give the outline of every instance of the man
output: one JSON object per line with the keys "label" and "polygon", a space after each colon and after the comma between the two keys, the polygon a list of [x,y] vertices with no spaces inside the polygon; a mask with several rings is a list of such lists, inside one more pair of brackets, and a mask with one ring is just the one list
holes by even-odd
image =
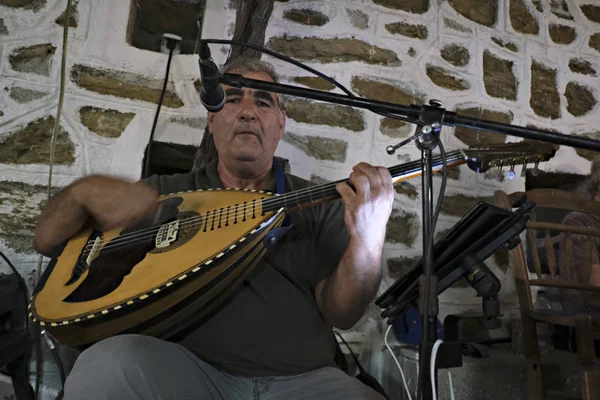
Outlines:
{"label": "man", "polygon": [[[95,344],[80,355],[65,385],[65,399],[335,399],[382,399],[378,393],[335,367],[332,328],[348,329],[358,321],[375,295],[381,279],[380,268],[386,228],[394,197],[391,177],[387,169],[362,163],[354,167],[349,179],[355,189],[341,182],[336,188],[342,199],[301,210],[291,215],[293,227],[264,258],[244,283],[241,291],[212,318],[174,343],[139,335],[119,335]],[[273,160],[275,149],[284,132],[285,115],[275,94],[257,90],[225,87],[226,103],[222,111],[208,116],[208,125],[218,156],[203,167],[186,174],[152,177],[148,182],[131,183],[102,176],[91,176],[77,181],[56,195],[42,213],[35,237],[35,248],[49,256],[53,248],[76,233],[88,218],[94,218],[103,229],[129,226],[156,213],[157,194],[213,187],[275,190]],[[277,82],[277,77],[270,65],[256,60],[239,59],[228,65],[225,72],[240,73],[249,78]],[[311,185],[300,178],[285,174],[285,192]]]}

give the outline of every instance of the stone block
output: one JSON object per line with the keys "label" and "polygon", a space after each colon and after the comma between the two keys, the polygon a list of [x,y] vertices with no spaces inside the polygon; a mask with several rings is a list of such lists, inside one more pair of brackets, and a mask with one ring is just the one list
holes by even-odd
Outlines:
{"label": "stone block", "polygon": [[589,40],[588,43],[590,47],[600,52],[600,33],[596,33],[596,34],[591,35]]}
{"label": "stone block", "polygon": [[552,41],[558,44],[570,44],[576,39],[577,35],[575,30],[573,27],[565,25],[551,24],[549,27],[549,33]]}
{"label": "stone block", "polygon": [[560,116],[560,99],[557,87],[557,70],[547,67],[541,63],[534,60],[531,67],[531,84],[530,105],[535,113],[540,116],[557,120]]}
{"label": "stone block", "polygon": [[371,99],[399,104],[423,104],[424,100],[424,95],[415,92],[401,87],[398,85],[373,79],[354,76],[352,79],[352,89],[361,96]]}
{"label": "stone block", "polygon": [[363,30],[367,29],[369,25],[369,18],[367,14],[359,9],[347,9],[346,11],[352,25],[353,26],[358,29]]}
{"label": "stone block", "polygon": [[21,8],[28,10],[33,10],[35,13],[46,5],[46,0],[0,0],[0,5],[6,6],[10,7]]}
{"label": "stone block", "polygon": [[9,62],[13,70],[20,72],[33,73],[46,76],[50,76],[50,69],[52,58],[56,51],[56,47],[49,43],[44,43],[26,47],[22,47],[15,49],[9,57]]}
{"label": "stone block", "polygon": [[427,65],[426,72],[431,81],[438,86],[452,90],[457,91],[462,91],[470,89],[470,84],[466,80],[455,77],[451,72],[443,68],[431,65]]}
{"label": "stone block", "polygon": [[579,74],[588,75],[592,75],[592,76],[596,75],[596,70],[592,67],[590,62],[582,59],[576,59],[574,58],[569,60],[569,67],[571,71]]}
{"label": "stone block", "polygon": [[411,134],[413,129],[413,125],[407,122],[402,121],[397,119],[385,117],[381,120],[380,125],[380,132],[385,135],[392,138],[398,139],[407,137]]}
{"label": "stone block", "polygon": [[[71,5],[70,15],[69,22],[68,26],[74,28],[78,27],[78,8],[79,2],[78,0],[74,0]],[[63,26],[66,14],[66,8],[65,10],[55,21],[58,25]]]}
{"label": "stone block", "polygon": [[449,4],[460,14],[466,18],[485,26],[491,27],[495,27],[498,9],[498,0],[449,0]]}
{"label": "stone block", "polygon": [[[55,120],[53,115],[31,122],[23,128],[9,133],[6,138],[0,144],[0,163],[11,164],[48,164],[50,159],[51,139]],[[75,160],[75,147],[68,134],[59,126],[59,131],[56,137],[55,145],[54,162],[55,165],[72,165]]]}
{"label": "stone block", "polygon": [[469,63],[470,59],[470,54],[468,49],[460,45],[453,44],[451,45],[447,45],[442,48],[440,52],[442,58],[451,64],[455,66],[461,67],[465,66]]}
{"label": "stone block", "polygon": [[539,32],[539,26],[537,21],[533,15],[529,11],[523,0],[510,0],[510,8],[509,13],[511,24],[514,30],[521,33],[526,34],[537,35]]}
{"label": "stone block", "polygon": [[480,201],[491,204],[495,204],[493,196],[483,197],[476,197],[459,194],[455,194],[451,195],[445,195],[440,212],[443,214],[457,217],[461,217],[466,214]]}
{"label": "stone block", "polygon": [[385,25],[385,29],[389,32],[393,34],[399,34],[411,38],[422,39],[426,39],[428,36],[428,30],[426,26],[422,25],[415,25],[403,22],[398,22],[394,23],[390,23]]}
{"label": "stone block", "polygon": [[501,39],[495,37],[491,37],[491,40],[498,45],[512,51],[517,53],[518,49],[517,45],[509,41],[505,41]]}
{"label": "stone block", "polygon": [[557,16],[562,19],[573,20],[573,16],[569,10],[568,4],[566,0],[550,0],[550,7],[551,13]]}
{"label": "stone block", "polygon": [[[33,244],[33,238],[39,215],[47,200],[47,186],[43,185],[32,185],[16,181],[0,181],[0,237],[8,247],[19,253],[28,254],[34,254]],[[53,187],[50,194],[55,194],[60,188]]]}
{"label": "stone block", "polygon": [[289,143],[303,151],[306,154],[319,160],[329,160],[343,162],[346,160],[347,148],[347,142],[337,139],[333,139],[321,137],[307,136],[302,136],[287,132],[283,136],[284,141]]}
{"label": "stone block", "polygon": [[469,28],[464,26],[452,19],[451,19],[444,17],[443,21],[445,26],[448,28],[461,32],[470,33],[473,31]]}
{"label": "stone block", "polygon": [[412,247],[419,233],[419,218],[417,214],[410,212],[401,211],[395,210],[389,220],[387,225],[386,236],[386,242],[397,244],[400,243]]}
{"label": "stone block", "polygon": [[4,19],[2,18],[0,18],[0,36],[7,35],[9,34],[8,30],[4,22]]}
{"label": "stone block", "polygon": [[[71,78],[75,84],[83,88],[97,93],[131,99],[144,101],[152,103],[158,103],[163,84],[162,80],[154,79],[150,79],[143,76],[123,71],[96,68],[78,64],[71,68]],[[174,108],[178,108],[184,105],[180,98],[168,86],[164,97],[163,106]]]}
{"label": "stone block", "polygon": [[45,92],[28,89],[23,88],[18,86],[14,86],[10,88],[9,97],[19,104],[23,104],[31,102],[42,98],[48,95],[50,93]]}
{"label": "stone block", "polygon": [[517,100],[517,89],[518,83],[513,71],[513,63],[514,62],[497,57],[487,50],[484,50],[483,61],[483,78],[485,87],[487,94],[493,97],[511,100]]}
{"label": "stone block", "polygon": [[591,4],[586,4],[581,6],[581,9],[586,18],[593,22],[600,23],[600,6]]}
{"label": "stone block", "polygon": [[414,267],[416,263],[420,261],[421,257],[405,257],[387,258],[387,266],[388,274],[391,278],[396,280],[400,279],[406,275]]}
{"label": "stone block", "polygon": [[329,20],[328,16],[318,11],[313,10],[309,9],[290,9],[283,12],[283,18],[300,24],[312,26],[322,26],[326,24]]}
{"label": "stone block", "polygon": [[373,0],[374,3],[391,9],[395,9],[413,13],[420,14],[425,13],[429,8],[429,0]]}
{"label": "stone block", "polygon": [[312,89],[329,91],[334,89],[335,85],[331,83],[320,77],[304,76],[293,77],[293,81],[302,85],[312,88]]}
{"label": "stone block", "polygon": [[281,102],[286,112],[288,117],[298,122],[341,127],[356,132],[361,131],[365,129],[365,124],[362,112],[360,110],[351,107],[324,103],[318,103],[303,99],[281,98]]}
{"label": "stone block", "polygon": [[108,109],[104,109],[88,106],[84,106],[79,111],[81,122],[91,131],[101,136],[109,138],[116,138],[120,137],[122,133],[130,122],[135,117],[135,113],[123,113],[116,110]]}
{"label": "stone block", "polygon": [[574,82],[569,82],[566,87],[565,92],[565,96],[568,102],[567,109],[568,112],[575,116],[582,116],[586,114],[596,106],[597,102],[591,89]]}
{"label": "stone block", "polygon": [[403,195],[409,198],[410,199],[416,199],[419,195],[419,193],[414,185],[405,181],[400,181],[394,185],[394,190],[395,188],[396,193]]}
{"label": "stone block", "polygon": [[267,44],[267,47],[277,52],[299,60],[309,60],[313,62],[317,61],[323,63],[357,61],[372,64],[391,66],[397,66],[401,64],[395,52],[368,43],[361,40],[349,38],[344,38],[326,39],[314,37],[272,37]]}
{"label": "stone block", "polygon": [[[457,138],[469,146],[475,146],[503,144],[506,140],[506,135],[492,132],[478,130],[461,126],[457,126],[454,133]],[[512,112],[505,113],[497,111],[476,107],[462,108],[458,107],[456,111],[458,115],[479,119],[487,120],[495,122],[506,123],[511,123],[514,117]]]}

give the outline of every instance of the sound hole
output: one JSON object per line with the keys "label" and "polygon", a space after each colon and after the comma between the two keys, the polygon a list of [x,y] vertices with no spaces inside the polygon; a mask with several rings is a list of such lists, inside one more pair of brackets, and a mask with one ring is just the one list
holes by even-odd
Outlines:
{"label": "sound hole", "polygon": [[[155,225],[156,229],[147,230],[152,227],[151,221],[147,220],[134,227],[123,231],[104,246],[88,268],[88,274],[83,282],[67,297],[62,301],[69,302],[80,302],[94,300],[107,295],[117,289],[127,275],[131,273],[134,267],[144,259],[148,253],[155,249],[155,239],[158,225]],[[178,216],[178,206],[182,203],[182,198],[170,198],[161,202],[161,211],[159,224],[164,224],[174,220]],[[189,227],[187,230],[184,223],[184,231],[189,235]],[[136,233],[136,231],[147,232],[146,234]]]}

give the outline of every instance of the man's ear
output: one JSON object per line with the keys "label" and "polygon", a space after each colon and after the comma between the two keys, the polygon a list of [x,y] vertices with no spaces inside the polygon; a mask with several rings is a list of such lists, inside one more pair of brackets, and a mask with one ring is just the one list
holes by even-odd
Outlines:
{"label": "man's ear", "polygon": [[286,118],[286,112],[283,110],[281,110],[279,118],[280,122],[280,127],[279,138],[280,140],[283,136]]}
{"label": "man's ear", "polygon": [[213,132],[212,126],[215,113],[208,112],[208,116],[207,120],[208,124],[208,128],[209,132]]}

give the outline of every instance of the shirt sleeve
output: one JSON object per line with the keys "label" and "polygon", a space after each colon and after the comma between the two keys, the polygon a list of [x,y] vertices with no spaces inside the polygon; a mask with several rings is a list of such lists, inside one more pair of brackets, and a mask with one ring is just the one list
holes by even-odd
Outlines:
{"label": "shirt sleeve", "polygon": [[349,243],[349,236],[346,229],[344,219],[344,205],[341,199],[325,203],[319,206],[317,211],[318,221],[318,230],[316,242],[315,261],[316,265],[315,272],[315,285],[330,276],[337,267]]}

